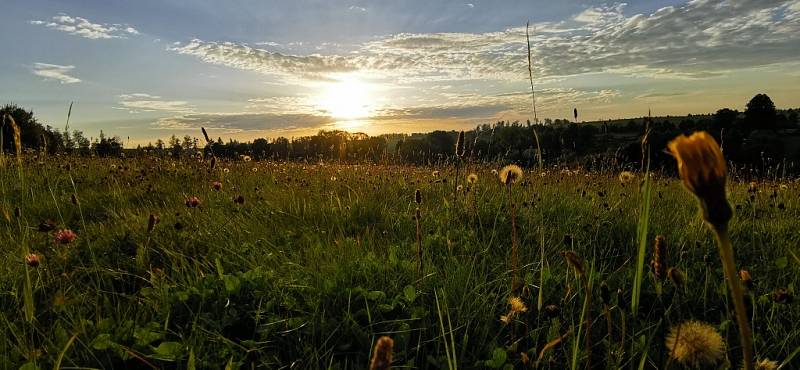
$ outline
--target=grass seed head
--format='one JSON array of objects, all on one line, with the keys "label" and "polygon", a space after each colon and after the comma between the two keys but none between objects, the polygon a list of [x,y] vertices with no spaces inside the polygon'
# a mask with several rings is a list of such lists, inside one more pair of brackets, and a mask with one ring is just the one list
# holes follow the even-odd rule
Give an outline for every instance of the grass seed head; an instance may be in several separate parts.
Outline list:
[{"label": "grass seed head", "polygon": [[463,157],[465,153],[465,143],[464,132],[463,130],[459,132],[456,143],[455,153],[457,157]]},{"label": "grass seed head", "polygon": [[386,336],[382,336],[377,341],[374,350],[370,366],[370,370],[386,370],[391,369],[392,355],[392,351],[394,343],[390,337]]},{"label": "grass seed head", "polygon": [[421,204],[422,200],[421,190],[416,188],[414,198],[416,203],[419,204]]},{"label": "grass seed head", "polygon": [[570,250],[559,252],[565,259],[568,265],[572,267],[577,271],[579,275],[584,276],[585,274],[585,268],[583,259],[575,252]]},{"label": "grass seed head", "polygon": [[717,330],[709,324],[697,321],[688,321],[672,327],[669,332],[666,339],[666,345],[672,358],[683,365],[695,368],[703,366],[712,366],[718,363],[725,355],[725,344],[724,340]]},{"label": "grass seed head", "polygon": [[666,240],[663,235],[658,235],[655,239],[653,251],[653,258],[651,264],[655,276],[657,280],[662,280],[666,278],[668,266],[667,259],[667,249]]}]

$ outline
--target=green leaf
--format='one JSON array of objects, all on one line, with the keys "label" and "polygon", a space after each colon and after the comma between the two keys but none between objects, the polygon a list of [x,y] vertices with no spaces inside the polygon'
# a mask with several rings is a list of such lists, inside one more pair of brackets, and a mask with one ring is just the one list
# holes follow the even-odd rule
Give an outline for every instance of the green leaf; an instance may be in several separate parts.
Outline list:
[{"label": "green leaf", "polygon": [[495,348],[492,354],[492,359],[485,361],[485,365],[490,368],[499,369],[505,364],[507,359],[507,355],[506,351],[502,348]]},{"label": "green leaf", "polygon": [[19,367],[19,370],[39,370],[40,368],[33,362],[28,362]]},{"label": "green leaf", "polygon": [[162,334],[158,332],[151,330],[147,328],[136,328],[134,331],[134,337],[136,340],[136,344],[143,346],[145,346],[162,338]]},{"label": "green leaf", "polygon": [[185,350],[182,344],[178,342],[162,342],[159,346],[154,349],[154,353],[163,359],[168,360],[175,360],[179,358],[184,354]]},{"label": "green leaf", "polygon": [[373,301],[380,300],[384,300],[386,296],[385,292],[379,291],[370,291],[367,295],[368,299]]},{"label": "green leaf", "polygon": [[230,294],[238,292],[241,285],[240,279],[235,276],[231,275],[222,275],[222,279],[224,283],[226,291]]},{"label": "green leaf", "polygon": [[408,303],[413,303],[416,297],[416,292],[415,288],[411,285],[407,285],[404,289],[403,291],[405,298],[406,299]]},{"label": "green leaf", "polygon": [[93,349],[98,350],[105,350],[113,346],[114,344],[111,339],[111,335],[106,333],[98,335],[90,344]]},{"label": "green leaf", "polygon": [[775,260],[775,263],[778,268],[783,269],[787,267],[788,265],[788,257],[784,256]]}]

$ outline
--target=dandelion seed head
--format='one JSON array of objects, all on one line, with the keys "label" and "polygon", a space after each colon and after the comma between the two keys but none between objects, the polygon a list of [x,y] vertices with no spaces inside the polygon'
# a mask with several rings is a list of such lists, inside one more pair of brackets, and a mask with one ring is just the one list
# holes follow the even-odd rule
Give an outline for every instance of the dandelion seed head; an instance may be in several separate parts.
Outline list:
[{"label": "dandelion seed head", "polygon": [[669,332],[666,339],[666,346],[670,352],[670,356],[676,361],[686,366],[696,367],[716,365],[724,356],[726,346],[722,337],[714,327],[706,323],[695,321],[688,321],[672,327]]}]

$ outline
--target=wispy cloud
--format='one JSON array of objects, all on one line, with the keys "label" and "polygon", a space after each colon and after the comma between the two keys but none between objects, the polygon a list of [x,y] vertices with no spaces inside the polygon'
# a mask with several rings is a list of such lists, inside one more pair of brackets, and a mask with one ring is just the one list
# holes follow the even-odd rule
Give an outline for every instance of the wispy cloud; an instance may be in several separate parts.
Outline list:
[{"label": "wispy cloud", "polygon": [[71,84],[81,82],[79,78],[69,75],[69,72],[76,68],[74,65],[61,65],[42,63],[36,63],[31,67],[31,72],[35,75],[45,78],[47,80],[57,81],[63,84]]},{"label": "wispy cloud", "polygon": [[187,113],[194,112],[195,108],[186,101],[170,100],[163,100],[160,96],[156,96],[145,93],[133,93],[129,94],[123,94],[118,96],[119,100],[118,102],[119,106],[113,108],[118,109],[125,110],[130,113],[157,112]]},{"label": "wispy cloud", "polygon": [[[800,8],[798,0],[746,0],[732,1],[696,0],[681,5],[662,8],[650,14],[625,15],[625,4],[587,9],[567,21],[535,24],[532,41],[536,79],[542,79],[591,73],[608,72],[626,75],[691,79],[715,77],[736,69],[797,60],[800,47]],[[402,82],[459,79],[519,80],[527,75],[525,29],[521,27],[487,33],[453,33],[397,34],[364,43],[347,52],[331,54],[289,55],[231,42],[210,42],[197,39],[171,48],[176,52],[198,57],[206,62],[270,74],[317,78],[321,75],[359,70],[398,78]]]},{"label": "wispy cloud", "polygon": [[263,112],[236,112],[232,113],[200,113],[161,118],[153,123],[153,128],[169,130],[193,130],[203,127],[207,129],[220,130],[226,133],[255,132],[261,133],[313,129],[333,124],[334,120],[328,116],[307,114],[286,114]]},{"label": "wispy cloud", "polygon": [[119,39],[126,38],[131,35],[138,35],[140,32],[130,25],[119,24],[94,23],[82,17],[75,17],[64,14],[60,14],[51,18],[50,20],[33,20],[28,23],[35,25],[41,25],[45,27],[90,39]]}]

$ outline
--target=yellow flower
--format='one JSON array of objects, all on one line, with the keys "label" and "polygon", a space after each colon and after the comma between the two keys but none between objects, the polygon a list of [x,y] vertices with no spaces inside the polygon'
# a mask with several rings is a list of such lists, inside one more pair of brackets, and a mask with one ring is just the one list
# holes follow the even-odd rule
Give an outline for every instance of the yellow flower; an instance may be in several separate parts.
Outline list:
[{"label": "yellow flower", "polygon": [[473,184],[477,182],[478,178],[478,177],[476,174],[472,173],[467,176],[467,181],[469,184]]},{"label": "yellow flower", "polygon": [[703,219],[717,229],[725,229],[732,215],[732,211],[726,197],[725,190],[727,166],[721,150],[715,139],[705,132],[697,132],[689,136],[681,135],[669,142],[668,149],[677,160],[679,173],[685,187],[699,199],[702,211]]},{"label": "yellow flower", "polygon": [[687,321],[671,328],[666,339],[666,346],[670,352],[670,356],[676,361],[684,365],[696,368],[703,366],[709,366],[717,364],[723,357],[725,353],[725,343],[722,337],[714,327],[706,323],[695,321]]},{"label": "yellow flower", "polygon": [[620,183],[625,184],[627,184],[631,182],[636,178],[635,174],[629,171],[622,171],[618,176]]},{"label": "yellow flower", "polygon": [[763,359],[761,360],[756,362],[756,370],[774,370],[778,369],[778,362],[767,359]]},{"label": "yellow flower", "polygon": [[523,301],[518,297],[511,297],[509,300],[509,304],[511,307],[511,313],[527,312],[527,308]]},{"label": "yellow flower", "polygon": [[523,177],[523,172],[519,166],[511,164],[513,165],[508,165],[502,168],[499,173],[499,178],[502,184],[508,185],[516,182]]}]

